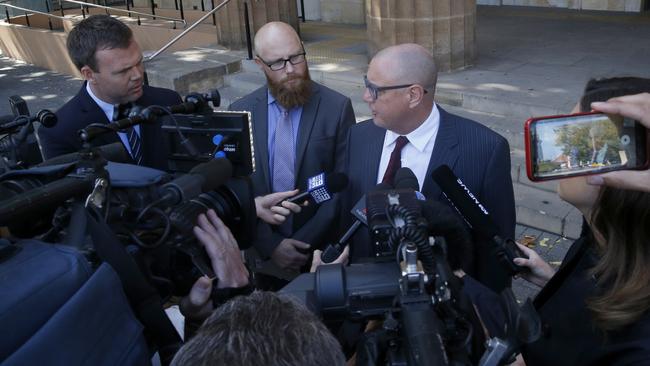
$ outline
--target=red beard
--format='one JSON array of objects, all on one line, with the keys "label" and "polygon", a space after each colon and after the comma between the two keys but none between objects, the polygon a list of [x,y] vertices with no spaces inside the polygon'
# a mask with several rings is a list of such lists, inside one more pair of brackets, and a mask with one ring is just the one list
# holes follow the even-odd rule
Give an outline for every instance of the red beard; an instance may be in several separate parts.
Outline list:
[{"label": "red beard", "polygon": [[[304,105],[309,101],[312,92],[311,87],[311,78],[307,69],[304,76],[294,75],[286,78],[279,82],[274,82],[267,76],[267,82],[271,94],[281,106],[287,109],[290,109],[294,107]],[[300,81],[296,85],[289,87],[286,83],[291,80],[296,80]]]}]

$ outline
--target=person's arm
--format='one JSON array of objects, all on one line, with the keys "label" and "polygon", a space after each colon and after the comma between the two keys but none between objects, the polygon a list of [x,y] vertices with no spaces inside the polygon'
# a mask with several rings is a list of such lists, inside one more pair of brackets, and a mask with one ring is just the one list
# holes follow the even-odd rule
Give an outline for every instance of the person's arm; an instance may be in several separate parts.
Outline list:
[{"label": "person's arm", "polygon": [[[647,128],[650,128],[650,93],[644,93],[640,94],[613,98],[605,102],[595,102],[590,105],[595,110],[603,113],[620,115],[637,120]],[[650,169],[638,171],[626,170],[616,171],[598,175],[587,176],[587,183],[594,185],[605,185],[623,189],[627,189],[641,191],[650,192]]]}]

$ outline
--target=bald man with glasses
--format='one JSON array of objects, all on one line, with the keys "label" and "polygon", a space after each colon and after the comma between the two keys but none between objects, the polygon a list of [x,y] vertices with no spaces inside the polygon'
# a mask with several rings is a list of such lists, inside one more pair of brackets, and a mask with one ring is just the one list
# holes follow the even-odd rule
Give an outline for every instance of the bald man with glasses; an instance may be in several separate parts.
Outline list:
[{"label": "bald man with glasses", "polygon": [[[230,110],[251,111],[255,146],[256,172],[251,176],[256,196],[267,197],[271,193],[291,191],[295,189],[306,190],[307,179],[320,173],[342,170],[348,128],[356,122],[350,99],[310,79],[305,49],[298,35],[292,27],[283,22],[272,22],[261,27],[255,36],[254,43],[256,55],[255,61],[266,76],[267,84],[232,104]],[[308,263],[310,252],[324,244],[331,219],[323,217],[326,212],[316,205],[309,205],[302,208],[301,212],[290,216],[282,223],[260,220],[254,248],[262,258],[270,258],[259,271],[263,275],[258,277],[271,284],[265,288],[273,290],[285,282],[264,277],[265,273],[286,280],[291,278]]]},{"label": "bald man with glasses", "polygon": [[[342,197],[340,216],[343,221],[340,226],[344,231],[354,221],[349,212],[357,201],[379,183],[392,183],[397,169],[408,166],[418,179],[421,191],[427,199],[446,202],[440,189],[431,178],[431,172],[441,165],[448,165],[486,207],[497,224],[503,237],[514,237],[515,213],[513,189],[510,173],[510,158],[507,140],[479,123],[448,113],[434,102],[437,72],[433,57],[427,50],[417,44],[403,44],[384,49],[376,54],[370,63],[365,81],[364,101],[368,103],[373,118],[351,127],[347,147],[345,170],[351,180]],[[465,272],[473,275],[492,289],[499,291],[510,285],[510,279],[487,244],[476,240],[473,252],[465,255]],[[350,244],[351,262],[375,255],[367,230],[358,230]]]}]

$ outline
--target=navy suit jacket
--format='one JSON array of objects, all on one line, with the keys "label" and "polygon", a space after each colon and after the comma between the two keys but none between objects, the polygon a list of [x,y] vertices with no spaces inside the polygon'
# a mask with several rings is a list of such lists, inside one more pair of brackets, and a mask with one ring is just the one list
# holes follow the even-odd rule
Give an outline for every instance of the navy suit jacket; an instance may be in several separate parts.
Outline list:
[{"label": "navy suit jacket", "polygon": [[[504,237],[514,237],[515,221],[514,195],[510,172],[510,163],[509,146],[506,139],[479,123],[448,113],[438,106],[440,113],[440,124],[424,183],[421,191],[427,199],[436,200],[448,204],[441,190],[431,177],[431,172],[441,165],[448,165],[452,170],[478,198],[488,210]],[[349,211],[361,197],[376,186],[380,159],[386,130],[375,125],[371,119],[360,123],[350,129],[347,158],[345,169],[350,179],[350,183],[342,198],[342,206],[343,229],[347,228],[354,220]],[[464,270],[493,290],[499,292],[510,284],[510,277],[492,252],[492,248],[488,244],[478,241],[475,246],[473,267]],[[368,232],[364,227],[357,231],[351,242],[351,260],[374,256]]]},{"label": "navy suit jacket", "polygon": [[605,334],[595,326],[591,311],[587,308],[586,300],[599,294],[597,284],[590,271],[599,260],[589,240],[583,237],[575,242],[567,253],[561,267],[535,298],[534,303],[542,322],[542,335],[539,340],[524,347],[522,351],[527,365],[646,365],[650,364],[650,312],[646,312],[639,321],[620,330]]},{"label": "navy suit jacket", "polygon": [[[79,92],[56,112],[58,123],[53,128],[39,128],[38,132],[41,149],[45,159],[79,151],[83,147],[77,131],[93,123],[101,123],[106,124],[110,122],[102,110],[89,95],[86,90],[86,83],[84,83]],[[167,157],[166,148],[163,143],[163,134],[160,124],[156,123],[141,124],[141,133],[143,157],[142,165],[163,170],[167,170]],[[143,95],[134,103],[140,106],[145,107],[152,105],[168,106],[178,104],[182,102],[179,94],[172,90],[147,86],[144,86]],[[99,146],[121,141],[117,133],[108,133],[91,140],[92,146]]]},{"label": "navy suit jacket", "polygon": [[[296,142],[295,177],[296,187],[302,191],[306,190],[307,179],[322,172],[341,171],[343,165],[346,139],[349,128],[356,122],[350,99],[343,95],[322,85],[312,82],[312,95],[308,103],[303,108]],[[260,196],[272,193],[269,167],[268,142],[268,88],[264,86],[232,104],[228,109],[240,111],[250,111],[252,115],[256,170],[251,177],[255,196]],[[304,207],[300,213],[293,216],[293,238],[311,244],[313,249],[323,245],[332,219],[325,213],[330,211],[321,209],[324,205],[318,206],[313,204]],[[262,255],[268,257],[285,237],[276,228],[259,220],[257,238],[254,245]],[[336,205],[336,201],[328,201],[326,206]]]}]

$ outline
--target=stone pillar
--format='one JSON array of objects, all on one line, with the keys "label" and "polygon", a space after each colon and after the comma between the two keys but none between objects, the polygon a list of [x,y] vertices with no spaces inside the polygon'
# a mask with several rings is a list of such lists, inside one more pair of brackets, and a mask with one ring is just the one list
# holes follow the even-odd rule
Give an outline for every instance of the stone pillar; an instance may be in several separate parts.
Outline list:
[{"label": "stone pillar", "polygon": [[371,57],[378,51],[389,46],[402,43],[417,43],[430,50],[434,56],[440,72],[457,69],[472,65],[476,55],[476,38],[475,33],[476,11],[476,0],[366,0],[366,18],[369,52]]}]

